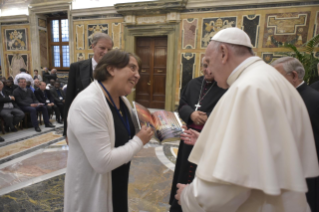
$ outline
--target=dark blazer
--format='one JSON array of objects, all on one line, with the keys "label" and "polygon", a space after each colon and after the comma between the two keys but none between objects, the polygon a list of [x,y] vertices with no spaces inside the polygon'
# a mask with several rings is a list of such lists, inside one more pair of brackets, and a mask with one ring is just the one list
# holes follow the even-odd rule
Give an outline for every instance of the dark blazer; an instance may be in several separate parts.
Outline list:
[{"label": "dark blazer", "polygon": [[91,83],[92,79],[92,59],[89,59],[85,60],[74,63],[71,64],[69,74],[67,87],[67,91],[65,99],[64,112],[65,116],[64,121],[64,131],[63,135],[66,135],[67,125],[67,118],[68,112],[72,102],[77,95],[79,93],[84,89]]},{"label": "dark blazer", "polygon": [[[50,103],[53,103],[54,101],[53,97],[51,96],[51,92],[48,90],[44,90],[44,91],[43,93],[40,89],[36,89],[34,93],[36,97],[39,102],[44,104],[47,105],[47,104],[46,100],[49,99]],[[47,99],[45,96],[46,93]]]},{"label": "dark blazer", "polygon": [[17,88],[20,87],[14,84],[13,83],[10,87],[8,86],[4,86],[4,89],[2,90],[6,90],[9,95],[13,95],[13,91]]},{"label": "dark blazer", "polygon": [[[297,89],[301,96],[304,101],[307,108],[311,123],[315,140],[315,142],[317,153],[318,161],[319,159],[318,155],[319,153],[319,92],[310,87],[304,83],[304,84],[297,88]],[[319,177],[315,177],[317,178],[309,178],[307,179],[308,191],[306,194],[309,205],[311,209],[311,211],[319,211]]]},{"label": "dark blazer", "polygon": [[0,93],[0,111],[3,109],[4,103],[8,103],[11,102],[13,104],[14,108],[17,108],[18,106],[15,101],[14,101],[9,98],[9,95],[12,95],[10,94],[5,90],[3,88],[2,93],[3,93],[5,97],[3,97]]},{"label": "dark blazer", "polygon": [[313,83],[309,86],[316,90],[319,91],[319,81]]},{"label": "dark blazer", "polygon": [[43,72],[43,81],[47,83],[47,85],[50,79],[50,73]]},{"label": "dark blazer", "polygon": [[27,88],[27,90],[26,92],[24,91],[19,87],[13,91],[14,98],[15,96],[16,103],[20,106],[29,106],[34,103],[39,103],[31,89]]},{"label": "dark blazer", "polygon": [[[62,100],[60,100],[57,90],[56,91],[55,87],[54,87],[50,89],[51,95],[54,100],[54,101],[56,104],[60,104],[63,103]],[[62,89],[59,88],[59,90],[61,94],[61,95],[63,98],[64,101],[65,99],[65,95]]]}]

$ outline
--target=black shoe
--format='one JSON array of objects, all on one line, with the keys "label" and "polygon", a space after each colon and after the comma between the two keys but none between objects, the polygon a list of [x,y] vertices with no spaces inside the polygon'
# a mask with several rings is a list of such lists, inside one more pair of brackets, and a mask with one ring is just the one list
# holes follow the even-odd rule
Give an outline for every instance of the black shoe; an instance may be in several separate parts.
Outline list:
[{"label": "black shoe", "polygon": [[10,128],[11,130],[11,132],[17,132],[18,130],[14,127]]},{"label": "black shoe", "polygon": [[60,120],[57,120],[57,123],[62,124],[64,123]]},{"label": "black shoe", "polygon": [[41,129],[39,127],[35,127],[35,131],[37,132],[41,132]]},{"label": "black shoe", "polygon": [[5,138],[4,140],[1,136],[0,138],[0,142],[4,142],[5,140]]},{"label": "black shoe", "polygon": [[11,132],[10,131],[9,127],[5,127],[5,131],[7,132]]},{"label": "black shoe", "polygon": [[48,127],[53,128],[56,126],[52,125],[53,124],[49,122],[49,123],[45,125],[46,128],[50,128]]}]

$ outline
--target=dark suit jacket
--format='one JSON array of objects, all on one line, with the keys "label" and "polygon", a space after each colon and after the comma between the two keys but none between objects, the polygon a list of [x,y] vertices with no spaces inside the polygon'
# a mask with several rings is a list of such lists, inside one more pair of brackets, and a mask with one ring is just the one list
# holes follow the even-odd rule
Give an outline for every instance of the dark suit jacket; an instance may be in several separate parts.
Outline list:
[{"label": "dark suit jacket", "polygon": [[13,91],[14,98],[15,96],[16,103],[20,106],[29,106],[34,103],[39,103],[31,89],[27,88],[27,90],[26,92],[24,91],[19,87]]},{"label": "dark suit jacket", "polygon": [[84,89],[91,83],[92,79],[92,59],[89,59],[85,60],[74,63],[71,64],[69,74],[67,87],[67,91],[65,100],[64,111],[65,116],[64,121],[64,133],[62,134],[66,135],[67,125],[67,117],[70,106],[72,102],[77,95],[79,93]]},{"label": "dark suit jacket", "polygon": [[12,86],[8,87],[9,86],[4,86],[4,90],[6,90],[9,95],[13,95],[13,91],[17,88],[20,86],[18,86],[13,84]]},{"label": "dark suit jacket", "polygon": [[0,111],[3,109],[4,103],[8,103],[11,102],[13,104],[14,108],[17,108],[18,106],[15,101],[14,101],[9,98],[9,95],[12,95],[10,94],[5,90],[3,88],[2,93],[3,93],[5,97],[3,97],[0,93]]},{"label": "dark suit jacket", "polygon": [[319,81],[313,83],[309,86],[316,90],[319,91]]},{"label": "dark suit jacket", "polygon": [[[46,100],[49,99],[50,103],[54,103],[54,100],[52,96],[51,97],[51,92],[48,90],[44,90],[44,91],[43,93],[40,89],[36,89],[34,93],[36,97],[39,102],[44,104],[47,105]],[[45,96],[46,93],[47,99]]]},{"label": "dark suit jacket", "polygon": [[[317,153],[318,161],[319,159],[318,155],[319,153],[319,92],[308,86],[307,86],[305,82],[304,84],[297,88],[297,89],[301,96],[304,101],[308,111],[313,131]],[[319,210],[319,177],[315,177],[317,178],[309,178],[307,179],[308,191],[306,194],[308,202],[310,207],[313,212]]]},{"label": "dark suit jacket", "polygon": [[[58,93],[55,87],[54,87],[50,89],[51,95],[53,98],[55,103],[57,104],[61,104],[63,103],[62,100],[60,100]],[[65,100],[65,95],[62,89],[59,89],[62,97],[63,97],[63,100]]]}]

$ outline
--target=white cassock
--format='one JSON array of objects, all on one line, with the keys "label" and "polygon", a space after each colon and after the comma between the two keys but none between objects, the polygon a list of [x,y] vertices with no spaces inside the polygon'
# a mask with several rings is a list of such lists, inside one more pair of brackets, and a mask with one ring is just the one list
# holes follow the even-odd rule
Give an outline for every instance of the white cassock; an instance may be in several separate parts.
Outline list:
[{"label": "white cassock", "polygon": [[305,178],[319,176],[319,170],[312,130],[307,110],[302,99],[294,87],[276,70],[262,61],[259,57],[250,57],[237,67],[226,81],[231,86],[215,107],[200,135],[188,160],[198,165],[194,181],[183,190],[181,197],[182,212],[201,212],[205,211],[214,212],[306,212],[310,211],[305,195],[307,188]]}]

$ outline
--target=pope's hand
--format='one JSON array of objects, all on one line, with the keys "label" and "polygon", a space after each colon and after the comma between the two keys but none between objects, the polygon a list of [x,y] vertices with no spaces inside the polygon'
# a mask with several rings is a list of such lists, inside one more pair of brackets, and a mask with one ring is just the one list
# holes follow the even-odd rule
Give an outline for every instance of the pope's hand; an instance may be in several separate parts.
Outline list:
[{"label": "pope's hand", "polygon": [[205,123],[207,120],[207,114],[205,112],[199,111],[195,111],[191,114],[191,118],[190,116],[191,120],[196,124],[194,125],[201,125],[205,124]]},{"label": "pope's hand", "polygon": [[154,133],[151,127],[148,127],[144,125],[141,129],[136,135],[137,136],[140,138],[143,143],[143,145],[144,145],[149,142],[152,137]]},{"label": "pope's hand", "polygon": [[177,186],[178,189],[176,194],[175,197],[178,201],[178,204],[181,205],[181,195],[184,189],[187,185],[178,183]]},{"label": "pope's hand", "polygon": [[190,130],[185,130],[181,135],[181,139],[183,140],[185,144],[190,145],[194,145],[196,142],[200,134],[200,133],[192,129],[188,129]]}]

